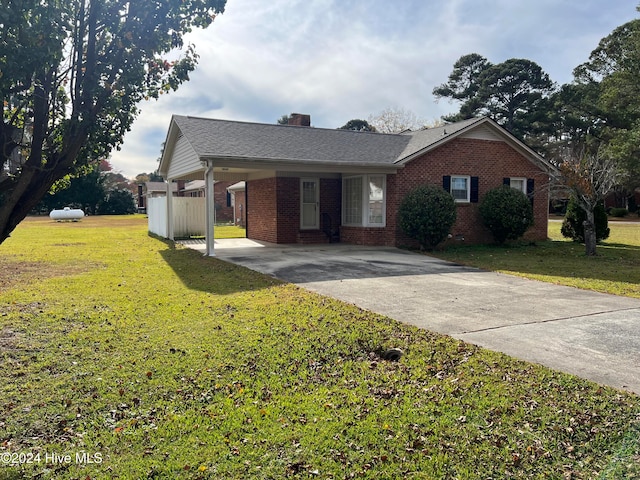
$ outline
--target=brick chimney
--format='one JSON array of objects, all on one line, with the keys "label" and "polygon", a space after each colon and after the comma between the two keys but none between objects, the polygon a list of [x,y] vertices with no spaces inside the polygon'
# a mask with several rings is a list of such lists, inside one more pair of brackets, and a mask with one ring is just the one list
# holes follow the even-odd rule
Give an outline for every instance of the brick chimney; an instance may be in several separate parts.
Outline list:
[{"label": "brick chimney", "polygon": [[289,125],[308,127],[310,127],[310,115],[307,114],[291,113],[289,117],[288,124]]}]

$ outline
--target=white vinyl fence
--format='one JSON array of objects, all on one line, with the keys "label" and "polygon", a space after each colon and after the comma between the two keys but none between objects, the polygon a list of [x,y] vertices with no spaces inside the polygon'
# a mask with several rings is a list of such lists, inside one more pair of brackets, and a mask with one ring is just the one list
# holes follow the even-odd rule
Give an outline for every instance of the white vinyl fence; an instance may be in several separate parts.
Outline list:
[{"label": "white vinyl fence", "polygon": [[[206,230],[205,197],[172,197],[174,233],[174,238],[187,238],[191,236],[204,236]],[[148,231],[164,238],[168,238],[167,211],[167,201],[166,197],[147,198]]]}]

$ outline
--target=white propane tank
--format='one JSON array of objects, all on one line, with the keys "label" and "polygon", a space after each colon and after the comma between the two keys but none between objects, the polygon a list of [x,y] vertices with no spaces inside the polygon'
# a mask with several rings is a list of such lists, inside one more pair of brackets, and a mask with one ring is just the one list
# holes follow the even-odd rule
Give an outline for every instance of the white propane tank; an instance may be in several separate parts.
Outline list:
[{"label": "white propane tank", "polygon": [[53,220],[58,221],[73,221],[75,222],[81,219],[85,216],[84,211],[80,209],[72,209],[69,207],[64,207],[64,209],[60,210],[55,209],[51,211],[49,216]]}]

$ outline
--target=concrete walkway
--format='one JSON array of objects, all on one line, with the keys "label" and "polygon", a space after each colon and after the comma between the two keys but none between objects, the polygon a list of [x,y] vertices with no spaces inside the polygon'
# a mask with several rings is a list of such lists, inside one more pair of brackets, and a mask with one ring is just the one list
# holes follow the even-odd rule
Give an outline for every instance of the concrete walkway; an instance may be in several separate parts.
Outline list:
[{"label": "concrete walkway", "polygon": [[[597,293],[469,268],[430,257],[393,248],[356,246],[339,244],[321,245],[277,245],[243,239],[216,241],[216,254],[218,258],[255,270],[416,326],[438,332],[525,360],[577,375],[600,383],[640,394],[640,300]],[[203,250],[197,244],[189,247]]]}]

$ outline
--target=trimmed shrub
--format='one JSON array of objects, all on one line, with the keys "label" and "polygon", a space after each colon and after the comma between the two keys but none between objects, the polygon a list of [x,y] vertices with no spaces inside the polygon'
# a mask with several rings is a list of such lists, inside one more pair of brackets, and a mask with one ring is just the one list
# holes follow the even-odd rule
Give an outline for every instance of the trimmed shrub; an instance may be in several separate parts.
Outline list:
[{"label": "trimmed shrub", "polygon": [[610,216],[619,218],[624,217],[629,213],[627,209],[625,208],[617,208],[615,207],[610,209]]},{"label": "trimmed shrub", "polygon": [[531,203],[529,199],[522,191],[514,189],[507,185],[503,185],[487,192],[480,205],[479,211],[484,224],[491,232],[495,241],[501,244],[508,240],[514,240],[520,238],[533,223],[533,211]]},{"label": "trimmed shrub", "polygon": [[399,208],[399,226],[407,236],[418,241],[422,250],[430,250],[446,239],[456,219],[456,205],[452,196],[441,187],[432,185],[422,185],[408,193],[403,200]]},{"label": "trimmed shrub", "polygon": [[[583,224],[586,219],[586,214],[574,199],[570,199],[567,208],[567,212],[561,228],[561,232],[564,237],[569,238],[576,242],[584,243],[584,226]],[[599,242],[609,237],[610,230],[608,227],[608,218],[603,204],[599,204],[594,210],[596,237],[596,241]]]}]

